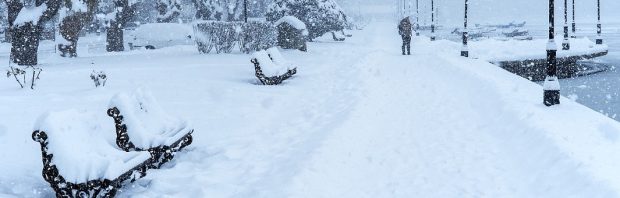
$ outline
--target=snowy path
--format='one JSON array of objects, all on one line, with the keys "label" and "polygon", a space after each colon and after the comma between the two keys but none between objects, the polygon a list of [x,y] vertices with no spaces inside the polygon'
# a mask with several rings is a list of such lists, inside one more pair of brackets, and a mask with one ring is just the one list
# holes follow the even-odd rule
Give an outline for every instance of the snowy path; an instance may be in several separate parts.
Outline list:
[{"label": "snowy path", "polygon": [[[561,106],[551,109],[543,106],[539,97],[542,93],[540,86],[515,76],[485,62],[458,57],[459,44],[447,41],[428,42],[426,36],[415,39],[413,56],[401,56],[399,40],[393,23],[378,23],[373,24],[344,43],[320,40],[311,44],[308,53],[284,51],[286,57],[299,63],[299,74],[282,86],[257,86],[247,54],[214,55],[199,55],[191,45],[151,51],[136,51],[117,54],[88,54],[75,59],[62,59],[52,55],[43,55],[41,61],[47,66],[37,91],[18,90],[10,79],[0,80],[0,104],[11,104],[0,107],[0,158],[11,160],[0,164],[0,197],[50,197],[52,193],[40,176],[41,165],[39,148],[30,138],[32,123],[44,111],[71,108],[88,109],[104,114],[110,97],[118,91],[127,91],[139,87],[149,88],[165,109],[192,121],[196,127],[195,142],[163,169],[154,171],[122,191],[119,197],[425,197],[616,197],[620,189],[620,157],[614,154],[620,150],[620,124],[566,99]],[[93,89],[88,76],[93,69],[103,69],[110,76],[109,85],[103,89]]]},{"label": "snowy path", "polygon": [[[369,58],[365,70],[365,96],[345,124],[334,132],[296,180],[291,191],[293,197],[572,197],[610,196],[605,188],[577,170],[578,166],[554,146],[554,143],[544,137],[540,130],[532,129],[499,107],[504,106],[491,91],[493,87],[479,86],[489,84],[455,66],[433,50],[421,48],[419,39],[413,56],[399,56],[398,39],[387,39],[374,42],[379,51]],[[392,32],[384,31],[375,35],[386,35]]]}]

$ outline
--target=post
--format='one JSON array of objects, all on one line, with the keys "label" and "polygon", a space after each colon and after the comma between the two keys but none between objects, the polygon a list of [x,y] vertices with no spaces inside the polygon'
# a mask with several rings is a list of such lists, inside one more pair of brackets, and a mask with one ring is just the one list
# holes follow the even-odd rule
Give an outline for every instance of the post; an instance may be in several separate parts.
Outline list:
[{"label": "post", "polygon": [[468,50],[468,31],[467,27],[468,19],[468,0],[465,0],[465,8],[464,23],[464,27],[463,31],[462,40],[463,44],[461,52],[461,56],[466,57],[470,56],[469,55]]},{"label": "post", "polygon": [[567,1],[569,0],[564,0],[564,39],[562,45],[562,50],[570,50],[569,32],[568,21],[568,12]]},{"label": "post", "polygon": [[576,35],[576,29],[575,12],[575,0],[572,0],[572,31],[571,38],[577,38]]},{"label": "post", "polygon": [[248,12],[247,7],[248,9],[247,4],[247,0],[244,0],[244,22],[247,23],[248,21]]},{"label": "post", "polygon": [[601,36],[602,30],[601,20],[600,9],[600,0],[597,0],[597,21],[598,19],[597,26],[597,33],[596,44],[598,45],[602,45],[603,43],[602,34]]},{"label": "post", "polygon": [[419,0],[416,0],[416,27],[415,25],[416,32],[416,36],[420,36],[419,23]]},{"label": "post", "polygon": [[408,13],[406,4],[406,0],[403,0],[403,18],[407,16]]},{"label": "post", "polygon": [[544,104],[547,106],[551,106],[555,105],[560,104],[560,85],[557,76],[557,61],[556,57],[557,53],[557,46],[555,42],[555,32],[554,9],[554,0],[549,0],[549,39],[547,45],[547,56],[546,77],[543,85],[544,95]]},{"label": "post", "polygon": [[434,1],[435,0],[431,0],[431,7],[432,11],[431,18],[431,35],[430,39],[431,41],[435,41],[436,40],[435,31],[435,19],[434,21],[435,16]]}]

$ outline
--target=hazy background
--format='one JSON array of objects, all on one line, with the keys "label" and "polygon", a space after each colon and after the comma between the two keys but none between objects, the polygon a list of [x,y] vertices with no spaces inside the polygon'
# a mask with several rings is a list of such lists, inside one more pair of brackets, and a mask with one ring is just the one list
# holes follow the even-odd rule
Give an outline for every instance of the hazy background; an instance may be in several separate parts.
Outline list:
[{"label": "hazy background", "polygon": [[[548,20],[548,0],[469,0],[470,20],[473,23],[502,23],[514,21],[526,21],[530,24],[546,24]],[[350,14],[359,13],[366,14],[375,18],[384,18],[395,19],[399,8],[403,7],[402,0],[337,0]],[[436,7],[438,10],[439,23],[447,25],[457,25],[462,24],[463,18],[463,14],[464,0],[435,0]],[[576,6],[576,19],[577,23],[592,23],[596,21],[596,0],[575,0]],[[601,10],[603,23],[612,22],[620,22],[620,0],[601,0],[602,12]],[[431,0],[419,0],[420,16],[421,23],[430,22],[430,4]],[[556,17],[557,23],[563,23],[563,0],[556,0]],[[415,0],[406,0],[411,3],[412,11],[412,15],[415,15]],[[571,0],[569,0],[569,10],[570,12]]]}]

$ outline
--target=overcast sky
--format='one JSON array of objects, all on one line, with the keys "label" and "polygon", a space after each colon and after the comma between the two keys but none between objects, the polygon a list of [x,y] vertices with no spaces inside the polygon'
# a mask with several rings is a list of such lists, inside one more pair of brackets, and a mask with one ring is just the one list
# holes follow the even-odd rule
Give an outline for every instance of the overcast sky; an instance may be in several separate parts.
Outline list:
[{"label": "overcast sky", "polygon": [[[547,23],[548,0],[469,0],[470,4],[470,19],[472,23],[492,23],[516,21],[527,21],[531,24],[543,24]],[[359,11],[376,15],[380,13],[384,16],[394,16],[398,2],[402,2],[402,0],[336,0],[351,13]],[[454,25],[462,23],[463,17],[463,8],[464,0],[435,0],[439,14],[440,22]],[[589,22],[595,22],[596,18],[596,0],[575,0],[576,4],[576,18],[578,23]],[[620,0],[601,0],[602,10],[602,18],[603,22],[620,22]],[[421,16],[421,20],[430,20],[430,0],[419,0],[419,4]],[[563,0],[556,0],[556,17],[558,21],[563,23]],[[413,8],[415,8],[415,0],[406,0],[411,2]],[[568,0],[570,9],[571,0]]]}]

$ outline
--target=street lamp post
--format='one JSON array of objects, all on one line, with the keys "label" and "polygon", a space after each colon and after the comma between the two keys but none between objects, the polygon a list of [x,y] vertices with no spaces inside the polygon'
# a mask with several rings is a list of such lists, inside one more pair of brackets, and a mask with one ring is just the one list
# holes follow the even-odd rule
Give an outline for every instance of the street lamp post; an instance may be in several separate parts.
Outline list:
[{"label": "street lamp post", "polygon": [[602,31],[601,19],[600,10],[600,0],[597,0],[597,21],[598,19],[597,26],[597,36],[596,43],[597,45],[601,45],[603,44],[603,40],[601,35]]},{"label": "street lamp post", "polygon": [[244,0],[244,22],[247,23],[248,21],[248,12],[247,7],[248,9],[247,4],[247,0]]},{"label": "street lamp post", "polygon": [[575,12],[575,0],[572,0],[572,33],[571,38],[576,38],[576,29]]},{"label": "street lamp post", "polygon": [[465,0],[465,8],[464,23],[464,27],[462,35],[462,40],[463,44],[461,52],[461,56],[466,57],[470,56],[469,55],[468,50],[468,31],[467,27],[468,21],[468,0]]},{"label": "street lamp post", "polygon": [[570,50],[569,32],[568,21],[568,10],[567,1],[569,0],[564,0],[564,39],[562,45],[562,50]]},{"label": "street lamp post", "polygon": [[560,85],[557,76],[557,61],[556,57],[557,53],[557,46],[555,42],[555,30],[554,11],[555,7],[554,4],[554,0],[549,0],[549,39],[547,45],[547,54],[546,77],[543,85],[544,95],[544,101],[543,101],[546,106],[551,106],[555,105],[560,104]]},{"label": "street lamp post", "polygon": [[408,14],[408,12],[406,4],[406,0],[403,0],[403,15],[404,17],[403,18],[407,16]]},{"label": "street lamp post", "polygon": [[419,23],[419,8],[418,4],[419,6],[418,1],[420,0],[416,0],[416,27],[415,25],[416,32],[416,36],[420,36]]},{"label": "street lamp post", "polygon": [[431,41],[435,41],[436,40],[435,31],[435,13],[434,4],[434,0],[431,0],[431,10],[432,8],[431,17],[431,35],[430,39]]}]

